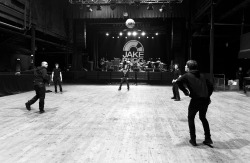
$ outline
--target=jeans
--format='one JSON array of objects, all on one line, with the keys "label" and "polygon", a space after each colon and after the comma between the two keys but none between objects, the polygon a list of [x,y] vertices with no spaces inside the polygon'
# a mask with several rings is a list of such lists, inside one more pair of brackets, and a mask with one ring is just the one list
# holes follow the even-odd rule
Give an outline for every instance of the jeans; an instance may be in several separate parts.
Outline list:
[{"label": "jeans", "polygon": [[120,88],[119,86],[120,90],[121,88],[123,83],[126,82],[127,83],[127,87],[129,90],[129,85],[128,78],[125,77],[121,78]]},{"label": "jeans", "polygon": [[209,124],[206,118],[206,115],[209,103],[210,103],[210,99],[208,98],[204,98],[206,99],[191,99],[188,109],[188,122],[190,134],[191,139],[196,139],[195,119],[195,116],[198,111],[199,113],[199,117],[202,123],[204,131],[205,138],[210,138],[210,129]]},{"label": "jeans", "polygon": [[179,90],[177,83],[175,83],[177,82],[173,83],[172,89],[173,93],[175,99],[180,99]]},{"label": "jeans", "polygon": [[59,79],[53,79],[55,90],[56,93],[57,91],[57,83],[59,85],[60,91],[61,93],[62,91],[61,80]]},{"label": "jeans", "polygon": [[33,104],[39,99],[39,109],[40,111],[44,111],[44,104],[46,89],[44,84],[40,84],[38,85],[34,85],[34,89],[36,93],[36,94],[32,99],[28,101],[28,105],[32,105]]}]

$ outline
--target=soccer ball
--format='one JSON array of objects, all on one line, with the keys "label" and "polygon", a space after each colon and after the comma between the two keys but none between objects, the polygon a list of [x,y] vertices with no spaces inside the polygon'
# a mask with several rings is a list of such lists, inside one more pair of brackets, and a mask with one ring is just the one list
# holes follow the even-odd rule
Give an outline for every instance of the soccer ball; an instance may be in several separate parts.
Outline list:
[{"label": "soccer ball", "polygon": [[125,25],[129,28],[134,28],[135,24],[135,21],[132,19],[127,19],[125,24],[127,24]]}]

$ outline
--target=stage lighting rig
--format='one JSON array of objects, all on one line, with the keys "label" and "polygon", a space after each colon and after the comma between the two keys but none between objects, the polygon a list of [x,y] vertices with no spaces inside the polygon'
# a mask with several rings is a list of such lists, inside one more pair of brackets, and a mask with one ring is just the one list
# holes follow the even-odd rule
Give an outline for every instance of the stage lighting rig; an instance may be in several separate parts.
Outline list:
[{"label": "stage lighting rig", "polygon": [[150,1],[150,3],[148,3],[147,10],[153,10],[154,8],[153,9],[153,5]]},{"label": "stage lighting rig", "polygon": [[110,2],[110,6],[111,10],[114,10],[116,7],[116,0],[111,0]]},{"label": "stage lighting rig", "polygon": [[162,4],[161,8],[158,10],[161,12],[166,12],[166,8],[165,4]]},{"label": "stage lighting rig", "polygon": [[93,10],[90,5],[86,5],[86,7],[88,12],[92,12]]},{"label": "stage lighting rig", "polygon": [[139,9],[141,1],[140,3],[140,0],[135,0],[134,2],[134,6],[135,5],[137,9]]}]

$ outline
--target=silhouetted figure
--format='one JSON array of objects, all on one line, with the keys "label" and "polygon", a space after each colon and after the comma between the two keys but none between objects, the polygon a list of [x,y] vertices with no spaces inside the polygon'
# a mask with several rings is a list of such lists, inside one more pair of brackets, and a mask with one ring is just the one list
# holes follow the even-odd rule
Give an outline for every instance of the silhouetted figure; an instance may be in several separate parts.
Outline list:
[{"label": "silhouetted figure", "polygon": [[[199,117],[203,125],[205,137],[205,140],[202,142],[207,145],[211,145],[213,143],[211,137],[210,131],[209,124],[206,118],[206,115],[208,107],[211,101],[210,100],[210,96],[212,95],[213,89],[213,84],[208,80],[206,80],[204,76],[198,71],[198,67],[197,62],[193,60],[189,60],[186,64],[185,69],[187,73],[180,77],[176,82],[181,90],[183,91],[186,96],[190,96],[191,100],[188,109],[188,120],[190,135],[191,138],[189,142],[194,146],[196,146],[196,137],[195,120],[195,116],[198,111],[199,113]],[[184,86],[186,84],[187,88]]]},{"label": "silhouetted figure", "polygon": [[48,67],[48,63],[44,61],[43,63],[42,61],[41,67],[35,68],[34,71],[34,77],[35,75],[34,84],[34,89],[36,93],[36,95],[30,100],[26,103],[25,103],[27,110],[31,110],[30,106],[36,102],[39,98],[39,107],[40,113],[44,113],[44,103],[46,90],[45,85],[45,83],[48,83],[50,79],[49,74],[48,76],[46,68]]}]

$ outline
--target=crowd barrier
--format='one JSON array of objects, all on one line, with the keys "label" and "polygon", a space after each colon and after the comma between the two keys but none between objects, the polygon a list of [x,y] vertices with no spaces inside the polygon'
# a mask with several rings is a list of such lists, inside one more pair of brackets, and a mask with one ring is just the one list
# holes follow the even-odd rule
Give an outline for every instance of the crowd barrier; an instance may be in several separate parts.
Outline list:
[{"label": "crowd barrier", "polygon": [[12,94],[16,94],[21,92],[25,92],[28,91],[33,90],[33,83],[34,75],[22,75],[6,74],[1,73],[0,76],[0,96],[10,95]]},{"label": "crowd barrier", "polygon": [[[123,72],[115,72],[91,71],[73,71],[69,72],[63,72],[63,75],[64,81],[71,82],[113,82],[120,81]],[[171,84],[171,83],[173,76],[171,72],[129,72],[129,80],[133,82],[139,82],[154,83]]]}]

